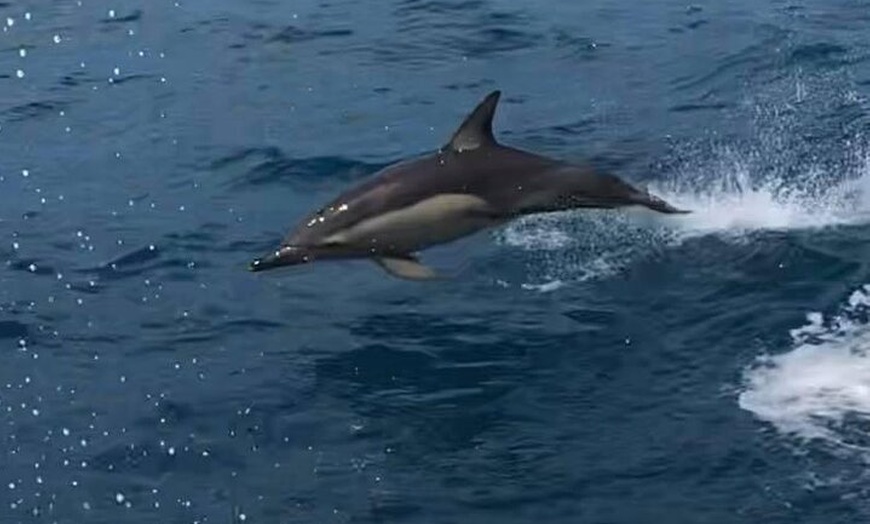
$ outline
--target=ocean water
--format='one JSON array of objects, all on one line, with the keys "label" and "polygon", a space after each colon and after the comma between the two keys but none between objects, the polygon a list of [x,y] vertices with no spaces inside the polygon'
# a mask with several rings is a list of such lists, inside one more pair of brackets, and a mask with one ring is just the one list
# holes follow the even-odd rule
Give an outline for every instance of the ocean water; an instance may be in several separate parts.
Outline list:
[{"label": "ocean water", "polygon": [[[861,523],[870,520],[870,110],[870,2],[864,0],[702,1],[332,0],[51,0],[4,0],[0,10],[0,523],[530,523]],[[492,88],[504,91],[494,126],[502,142],[568,160],[587,158],[693,212],[667,217],[636,210],[571,212],[532,217],[423,253],[425,260],[453,277],[446,282],[416,283],[392,279],[369,261],[349,261],[252,274],[245,265],[270,249],[303,214],[387,164],[438,148],[472,107]]]}]

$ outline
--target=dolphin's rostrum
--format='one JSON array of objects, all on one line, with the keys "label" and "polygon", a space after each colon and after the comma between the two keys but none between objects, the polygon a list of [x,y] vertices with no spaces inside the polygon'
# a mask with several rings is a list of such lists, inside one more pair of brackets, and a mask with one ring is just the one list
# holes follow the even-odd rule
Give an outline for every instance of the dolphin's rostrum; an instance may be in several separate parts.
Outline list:
[{"label": "dolphin's rostrum", "polygon": [[492,122],[501,91],[494,91],[485,97],[456,130],[448,143],[432,154],[388,166],[368,180],[342,194],[306,218],[288,234],[276,250],[252,262],[249,270],[256,271],[329,259],[370,258],[394,276],[417,280],[435,278],[436,272],[419,262],[416,252],[431,246],[452,241],[483,229],[493,227],[524,215],[581,208],[612,208],[640,205],[662,213],[686,213],[610,174],[596,172],[589,167],[570,164],[502,145],[493,137]]}]

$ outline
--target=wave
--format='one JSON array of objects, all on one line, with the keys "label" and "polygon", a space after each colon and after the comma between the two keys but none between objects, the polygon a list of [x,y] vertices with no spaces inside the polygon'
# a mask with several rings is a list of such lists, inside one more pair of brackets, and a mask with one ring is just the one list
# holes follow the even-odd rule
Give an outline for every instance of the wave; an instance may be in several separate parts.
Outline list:
[{"label": "wave", "polygon": [[818,311],[807,314],[807,324],[791,331],[792,347],[785,353],[761,356],[744,371],[744,389],[739,395],[739,406],[759,419],[768,423],[784,434],[806,440],[818,439],[839,449],[870,451],[870,433],[867,425],[870,421],[870,285],[865,285],[853,292],[836,313],[827,317]]}]

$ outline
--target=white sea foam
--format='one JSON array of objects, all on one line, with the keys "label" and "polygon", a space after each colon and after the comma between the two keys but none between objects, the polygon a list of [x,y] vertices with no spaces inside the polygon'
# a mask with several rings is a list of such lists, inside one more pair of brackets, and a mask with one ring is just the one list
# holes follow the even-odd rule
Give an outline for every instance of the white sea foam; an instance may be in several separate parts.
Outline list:
[{"label": "white sea foam", "polygon": [[790,349],[783,353],[764,355],[744,372],[744,389],[739,395],[739,405],[759,419],[771,424],[782,433],[805,439],[820,439],[841,448],[869,450],[870,433],[864,435],[860,429],[848,429],[850,422],[870,420],[870,325],[867,320],[870,309],[870,285],[866,285],[852,293],[840,310],[827,318],[821,312],[808,313],[806,325],[791,331],[792,344]]},{"label": "white sea foam", "polygon": [[725,149],[712,165],[703,167],[701,172],[676,174],[673,178],[676,182],[661,185],[656,191],[673,205],[693,211],[682,220],[671,222],[682,238],[719,233],[731,236],[757,230],[817,229],[832,226],[870,222],[870,154],[861,153],[851,162],[839,166],[844,172],[835,172],[816,166],[809,166],[806,170],[789,175],[775,171],[764,176],[760,173],[765,166],[763,162],[752,155],[743,155]]}]

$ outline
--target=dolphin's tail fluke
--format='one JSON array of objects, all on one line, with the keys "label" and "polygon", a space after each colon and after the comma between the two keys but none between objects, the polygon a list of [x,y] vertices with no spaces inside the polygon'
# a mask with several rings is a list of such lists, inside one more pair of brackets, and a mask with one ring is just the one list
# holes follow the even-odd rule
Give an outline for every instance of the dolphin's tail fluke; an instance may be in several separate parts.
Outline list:
[{"label": "dolphin's tail fluke", "polygon": [[690,211],[677,208],[660,198],[645,192],[638,200],[638,204],[642,205],[652,210],[666,214],[687,214],[692,212]]}]

